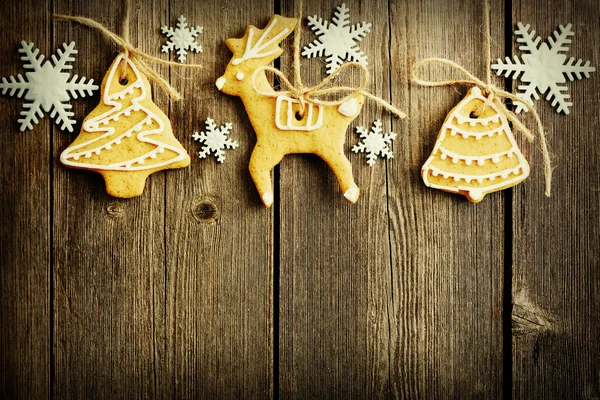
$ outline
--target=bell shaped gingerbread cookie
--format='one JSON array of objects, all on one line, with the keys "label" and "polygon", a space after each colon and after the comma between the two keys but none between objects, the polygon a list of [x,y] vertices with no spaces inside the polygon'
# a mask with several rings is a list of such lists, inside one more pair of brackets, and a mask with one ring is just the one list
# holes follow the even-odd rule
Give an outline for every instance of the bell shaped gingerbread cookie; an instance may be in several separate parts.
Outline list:
[{"label": "bell shaped gingerbread cookie", "polygon": [[426,186],[464,195],[472,202],[477,203],[487,194],[514,186],[527,178],[530,171],[528,164],[516,143],[506,118],[491,101],[481,115],[477,115],[486,99],[478,87],[473,87],[467,95],[448,115],[442,127],[431,155],[422,168],[422,176]]},{"label": "bell shaped gingerbread cookie", "polygon": [[120,54],[114,61],[102,84],[102,98],[100,103],[84,120],[79,136],[75,140],[61,155],[60,160],[67,167],[92,170],[101,174],[105,181],[107,194],[115,197],[129,198],[141,195],[145,186],[146,179],[150,174],[166,169],[184,168],[190,164],[190,156],[173,135],[169,119],[152,101],[150,84],[147,78],[142,74],[131,60]]},{"label": "bell shaped gingerbread cookie", "polygon": [[360,114],[364,101],[364,95],[358,94],[339,106],[317,104],[309,100],[304,103],[304,110],[299,100],[283,94],[276,96],[268,96],[261,93],[274,91],[263,69],[282,54],[279,44],[283,39],[293,32],[297,19],[274,15],[263,30],[250,25],[241,39],[227,39],[226,44],[233,54],[233,59],[229,62],[223,75],[217,79],[216,85],[219,90],[226,94],[240,97],[257,137],[257,142],[250,159],[249,171],[265,207],[270,207],[274,200],[271,171],[287,154],[312,153],[318,155],[328,164],[335,174],[344,197],[351,203],[356,203],[360,192],[354,180],[351,164],[344,153],[344,147],[348,125]]}]

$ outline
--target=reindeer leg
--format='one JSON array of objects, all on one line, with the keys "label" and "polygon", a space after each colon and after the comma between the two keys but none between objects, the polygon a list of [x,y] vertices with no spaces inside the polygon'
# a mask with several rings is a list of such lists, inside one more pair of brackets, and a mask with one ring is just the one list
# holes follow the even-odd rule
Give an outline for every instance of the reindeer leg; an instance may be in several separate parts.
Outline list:
[{"label": "reindeer leg", "polygon": [[328,164],[335,174],[344,196],[350,203],[354,204],[358,200],[359,194],[359,190],[354,180],[351,163],[344,154],[343,148],[337,150],[333,149],[331,150],[323,149],[317,154]]},{"label": "reindeer leg", "polygon": [[278,152],[274,152],[273,149],[267,149],[257,144],[252,153],[249,165],[249,170],[252,178],[258,191],[264,206],[269,209],[273,202],[273,192],[271,180],[271,171],[282,159],[284,155]]}]

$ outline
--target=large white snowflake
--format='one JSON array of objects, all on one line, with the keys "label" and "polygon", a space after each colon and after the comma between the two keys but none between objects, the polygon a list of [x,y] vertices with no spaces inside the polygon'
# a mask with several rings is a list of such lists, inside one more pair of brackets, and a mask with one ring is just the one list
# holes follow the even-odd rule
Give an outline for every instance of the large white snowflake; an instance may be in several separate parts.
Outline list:
[{"label": "large white snowflake", "polygon": [[[524,26],[520,21],[515,32],[518,37],[517,42],[522,44],[519,49],[530,53],[522,55],[523,63],[514,55],[514,64],[510,58],[506,56],[506,64],[499,58],[497,64],[493,64],[492,68],[496,70],[498,75],[504,74],[507,78],[513,73],[513,79],[517,79],[522,72],[520,80],[527,84],[518,86],[519,91],[516,95],[532,106],[534,98],[539,99],[538,90],[541,95],[548,91],[546,99],[551,101],[553,107],[558,106],[556,111],[569,114],[572,103],[568,101],[570,97],[566,84],[566,78],[573,82],[574,76],[578,79],[588,78],[595,68],[590,66],[590,60],[583,65],[583,60],[571,57],[567,62],[567,56],[563,53],[570,49],[566,46],[572,42],[570,38],[575,33],[570,30],[573,25],[559,26],[560,32],[556,31],[547,39],[550,45],[544,42],[538,47],[541,38],[535,35],[535,31],[529,32],[530,24]],[[517,114],[525,109],[525,104],[515,102]]]},{"label": "large white snowflake", "polygon": [[186,19],[183,15],[178,18],[177,28],[174,29],[165,25],[161,29],[163,34],[165,34],[168,38],[167,44],[162,46],[162,52],[169,52],[176,48],[178,56],[178,61],[182,63],[186,61],[187,51],[188,50],[196,52],[202,52],[202,47],[195,42],[197,37],[203,30],[203,26],[197,26],[194,28],[189,28],[186,22]]},{"label": "large white snowflake", "polygon": [[315,57],[322,57],[324,53],[326,57],[327,74],[331,74],[337,70],[342,64],[344,60],[357,62],[363,65],[367,66],[367,57],[359,48],[356,43],[360,41],[370,32],[371,24],[363,21],[362,24],[349,25],[349,10],[344,4],[338,6],[331,23],[316,16],[308,17],[309,23],[309,27],[314,31],[318,38],[308,45],[303,48],[302,55],[308,58]]},{"label": "large white snowflake", "polygon": [[42,110],[47,113],[51,112],[50,117],[55,119],[56,124],[62,124],[60,130],[66,129],[71,133],[76,122],[73,118],[74,113],[70,110],[72,106],[66,103],[72,97],[77,100],[78,95],[84,97],[93,93],[98,87],[91,78],[86,84],[86,78],[82,76],[79,82],[76,74],[70,79],[70,72],[65,72],[73,68],[69,63],[75,61],[74,56],[77,52],[74,41],[68,45],[63,43],[63,50],[57,49],[58,57],[51,55],[52,63],[48,59],[43,65],[44,55],[39,55],[39,49],[35,48],[33,43],[21,41],[22,48],[17,51],[24,54],[21,58],[24,63],[23,68],[30,71],[25,73],[26,80],[20,73],[16,77],[2,78],[0,85],[3,94],[20,97],[24,94],[26,101],[23,105],[22,118],[17,121],[21,124],[19,130],[33,129],[33,124],[37,124],[44,114]]},{"label": "large white snowflake", "polygon": [[232,128],[232,123],[227,123],[219,128],[218,129],[213,119],[209,117],[206,121],[206,132],[201,132],[199,135],[197,131],[193,134],[193,138],[204,145],[199,153],[199,158],[204,158],[212,152],[213,152],[218,162],[221,163],[224,161],[225,157],[224,149],[233,149],[238,147],[238,143],[228,138],[227,136],[230,132]]},{"label": "large white snowflake", "polygon": [[367,154],[367,162],[371,167],[375,164],[379,154],[383,158],[393,158],[393,154],[388,146],[391,145],[392,141],[396,139],[396,133],[382,134],[382,124],[380,120],[376,120],[373,124],[370,132],[366,130],[361,126],[356,128],[357,132],[360,134],[361,142],[353,147],[352,151],[356,153],[362,152]]}]

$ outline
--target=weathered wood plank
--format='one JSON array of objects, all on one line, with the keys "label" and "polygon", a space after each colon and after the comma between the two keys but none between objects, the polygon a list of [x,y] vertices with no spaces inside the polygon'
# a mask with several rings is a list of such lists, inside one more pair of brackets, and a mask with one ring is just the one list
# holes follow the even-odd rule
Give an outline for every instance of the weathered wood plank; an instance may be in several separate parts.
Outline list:
[{"label": "weathered wood plank", "polygon": [[[429,57],[440,57],[454,60],[485,80],[485,66],[483,44],[483,6],[478,2],[459,0],[445,1],[423,0],[414,2],[392,1],[391,6],[391,24],[392,100],[408,109],[409,119],[404,122],[394,121],[393,127],[399,134],[395,149],[397,159],[389,164],[389,202],[392,267],[390,273],[389,315],[390,323],[390,387],[394,397],[434,398],[447,396],[464,397],[500,398],[502,394],[502,327],[501,323],[504,239],[504,195],[500,193],[490,195],[477,205],[470,204],[464,197],[425,187],[420,176],[421,167],[430,155],[440,128],[447,114],[464,96],[469,88],[427,88],[406,84],[411,66],[418,60]],[[503,11],[501,5],[493,1],[492,20],[492,54],[503,54]],[[458,77],[457,72],[432,67],[429,78]]]},{"label": "weathered wood plank", "polygon": [[[536,144],[523,146],[532,166],[532,176],[515,191],[514,201],[513,306],[513,385],[515,398],[600,398],[600,249],[600,179],[597,173],[600,169],[599,102],[600,78],[597,71],[588,79],[567,84],[573,105],[570,115],[557,114],[546,100],[539,100],[536,107],[544,123],[555,162],[552,198],[544,197],[542,158]],[[598,43],[600,4],[592,0],[573,2],[554,0],[532,2],[513,0],[513,26],[518,22],[528,23],[544,39],[560,26],[572,22],[574,32],[567,56],[590,60],[597,69],[600,65],[600,50]],[[515,54],[523,54],[514,46]],[[532,121],[526,115],[524,121]]]},{"label": "weathered wood plank", "polygon": [[[349,205],[342,195],[335,176],[324,161],[313,155],[295,155],[284,158],[280,168],[281,181],[280,326],[280,394],[282,398],[372,398],[389,396],[389,360],[388,356],[390,284],[388,226],[386,195],[386,163],[381,161],[369,169],[364,156],[349,151],[358,141],[355,126],[370,127],[374,120],[382,119],[386,130],[390,129],[389,114],[373,103],[367,101],[361,114],[350,126],[347,132],[346,154],[352,162],[356,181],[361,190],[357,205]],[[387,99],[389,95],[389,70],[387,1],[368,2],[346,1],[353,23],[365,21],[374,23],[371,31],[360,44],[360,48],[368,55],[372,79],[368,90]],[[304,2],[304,24],[302,46],[316,38],[306,24],[306,16],[315,15],[331,21],[337,3],[308,0]],[[325,76],[324,59],[308,60],[302,57],[303,74],[306,84],[315,84]],[[281,69],[291,74],[292,49],[286,46]],[[287,16],[296,15],[293,2],[281,1],[282,13]],[[360,82],[360,76],[355,73],[352,82]]]},{"label": "weathered wood plank", "polygon": [[[7,398],[48,398],[50,387],[50,290],[49,270],[50,248],[50,181],[48,157],[50,153],[50,129],[47,116],[31,131],[20,133],[18,121],[24,100],[1,95],[0,101],[2,133],[0,137],[0,393]],[[0,68],[0,76],[5,77],[21,74],[25,76],[19,51],[21,41],[33,42],[47,57],[56,49],[50,44],[49,1],[24,0],[0,3],[0,25],[6,28],[0,39],[0,50],[3,62]]]},{"label": "weathered wood plank", "polygon": [[[215,80],[223,74],[232,55],[224,44],[227,38],[242,37],[248,25],[264,26],[273,12],[273,2],[268,0],[254,1],[243,6],[236,2],[179,0],[171,0],[170,24],[174,24],[182,12],[191,24],[204,25],[204,32],[198,38],[205,52],[189,56],[189,62],[199,62],[205,66],[199,71],[172,69],[172,82],[183,94],[186,100],[174,103],[172,110],[174,131],[192,157],[192,166],[169,178],[167,182],[166,246],[167,256],[167,305],[166,314],[168,330],[167,349],[172,354],[176,395],[185,398],[271,398],[273,389],[273,211],[263,209],[248,172],[248,164],[255,137],[240,99],[221,94],[215,87]],[[197,157],[202,145],[192,139],[193,132],[205,130],[204,120],[211,116],[218,124],[233,123],[231,138],[239,142],[240,148],[227,152],[224,164],[218,164],[212,157],[202,160]]]},{"label": "weathered wood plank", "polygon": [[[54,138],[54,250],[54,328],[55,376],[54,395],[58,398],[111,398],[152,397],[172,390],[173,382],[164,376],[164,304],[166,300],[164,215],[165,211],[165,175],[179,173],[175,171],[150,175],[142,196],[128,200],[110,198],[105,192],[104,183],[100,176],[91,172],[63,168],[58,161],[60,153],[76,136],[55,131]],[[77,73],[101,80],[119,50],[95,31],[72,23],[55,22],[55,42],[75,40],[79,51]],[[130,40],[151,54],[161,54],[155,39],[160,35],[158,27],[167,20],[168,0],[132,1]],[[120,34],[124,9],[122,1],[80,3],[63,0],[54,0],[55,12],[91,17]],[[77,101],[74,110],[79,121],[96,106],[99,100],[99,94],[92,98]],[[163,93],[155,89],[153,93],[156,104],[164,110],[168,110],[168,103]],[[160,70],[168,76],[166,68]]]}]

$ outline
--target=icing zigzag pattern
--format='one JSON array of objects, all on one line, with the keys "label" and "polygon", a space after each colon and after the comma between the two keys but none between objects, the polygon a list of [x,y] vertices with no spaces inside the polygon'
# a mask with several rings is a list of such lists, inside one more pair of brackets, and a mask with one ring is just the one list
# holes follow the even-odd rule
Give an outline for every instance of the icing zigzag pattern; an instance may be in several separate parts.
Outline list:
[{"label": "icing zigzag pattern", "polygon": [[102,101],[88,116],[83,124],[79,135],[75,140],[61,155],[60,159],[63,164],[69,167],[93,170],[103,175],[108,193],[116,197],[133,197],[142,193],[146,177],[150,174],[164,169],[181,168],[190,164],[189,155],[173,135],[170,123],[165,114],[152,102],[149,80],[142,74],[131,60],[125,60],[122,53],[114,61],[102,84]]}]

